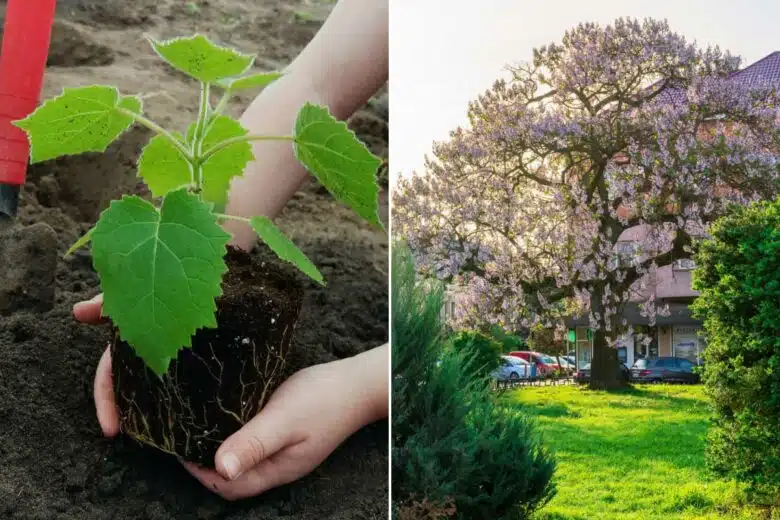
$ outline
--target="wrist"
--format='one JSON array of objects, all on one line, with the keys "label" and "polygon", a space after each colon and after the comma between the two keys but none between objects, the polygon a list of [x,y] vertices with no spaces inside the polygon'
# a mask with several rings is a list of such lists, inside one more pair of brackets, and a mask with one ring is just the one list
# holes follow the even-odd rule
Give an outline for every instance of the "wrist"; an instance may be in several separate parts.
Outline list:
[{"label": "wrist", "polygon": [[343,364],[344,380],[350,382],[348,386],[348,399],[352,402],[354,431],[375,421],[388,417],[389,395],[388,387],[389,383],[387,352],[389,348],[385,345],[337,362]]}]

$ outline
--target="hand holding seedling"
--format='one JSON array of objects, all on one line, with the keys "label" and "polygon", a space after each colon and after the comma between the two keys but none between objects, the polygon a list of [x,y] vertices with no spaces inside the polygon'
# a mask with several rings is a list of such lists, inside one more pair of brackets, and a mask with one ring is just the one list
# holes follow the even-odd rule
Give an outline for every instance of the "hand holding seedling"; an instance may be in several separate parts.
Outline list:
[{"label": "hand holding seedling", "polygon": [[[249,496],[305,475],[315,467],[344,439],[367,422],[387,416],[387,350],[385,346],[352,359],[305,369],[280,386],[257,417],[249,421],[220,447],[215,460],[218,472],[187,465],[189,470],[207,486],[229,499]],[[280,78],[259,96],[241,119],[242,126],[256,135],[278,135],[299,119],[295,112],[306,102],[321,102],[343,120],[367,101],[387,79],[386,5],[382,1],[342,0],[316,37]],[[225,213],[242,216],[246,219],[220,221],[223,227],[233,233],[232,243],[244,249],[251,248],[257,239],[250,224],[252,215],[276,216],[307,174],[292,154],[289,141],[253,140],[252,151],[257,159],[248,163],[243,176],[235,175]],[[95,400],[99,421],[105,434],[113,437],[119,430],[119,418],[112,379],[111,354],[107,348],[100,362],[95,379]],[[100,321],[102,299],[76,305],[74,313],[78,319],[88,322]],[[223,457],[232,452],[241,463],[241,477],[231,481]],[[262,444],[266,455],[259,457],[256,439],[271,436]],[[312,394],[328,393],[327,403],[311,399]],[[272,436],[278,439],[272,449],[264,444],[273,442]],[[360,174],[345,168],[344,174]],[[373,199],[373,216],[377,208]]]},{"label": "hand holding seedling", "polygon": [[[185,462],[184,467],[205,486],[227,499],[234,500],[256,495],[301,478],[313,470],[348,437],[362,427],[387,415],[388,386],[387,373],[388,349],[386,345],[353,357],[303,369],[284,382],[257,416],[224,442],[216,456],[216,472]],[[119,424],[111,375],[111,357],[107,348],[100,361],[95,378],[94,394],[97,413],[101,428],[106,436],[113,437],[119,433]],[[74,311],[77,318],[87,323],[100,322],[101,297],[79,304]]]}]

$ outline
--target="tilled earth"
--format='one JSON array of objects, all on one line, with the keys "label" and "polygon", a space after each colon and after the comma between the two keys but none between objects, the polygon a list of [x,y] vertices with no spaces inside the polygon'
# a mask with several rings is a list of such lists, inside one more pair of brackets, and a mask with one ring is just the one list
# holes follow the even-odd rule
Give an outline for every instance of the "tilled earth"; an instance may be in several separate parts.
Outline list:
[{"label": "tilled earth", "polygon": [[[17,226],[0,234],[0,518],[27,520],[182,519],[370,519],[387,517],[387,422],[376,423],[355,434],[310,476],[251,500],[228,504],[204,488],[169,457],[125,439],[107,440],[101,436],[92,401],[92,377],[109,333],[105,328],[80,325],[71,316],[71,304],[100,292],[88,252],[81,251],[66,261],[61,258],[67,247],[91,225],[109,200],[129,191],[138,191],[134,162],[149,134],[133,129],[103,155],[90,155],[59,160],[30,168]],[[299,1],[216,0],[193,2],[174,0],[60,0],[44,94],[55,95],[62,87],[95,83],[112,84],[129,93],[163,90],[171,94],[147,103],[150,114],[159,123],[177,128],[186,124],[196,103],[191,84],[162,66],[148,49],[143,33],[165,38],[198,32],[259,55],[258,66],[267,70],[284,67],[312,37],[329,11],[328,3]],[[306,282],[306,295],[288,373],[306,366],[356,354],[387,341],[387,234],[369,227],[312,182],[291,201],[278,223],[321,269],[330,284],[324,289]],[[387,156],[387,96],[381,96],[354,117],[350,124],[376,153]],[[386,221],[386,195],[380,197]]]}]

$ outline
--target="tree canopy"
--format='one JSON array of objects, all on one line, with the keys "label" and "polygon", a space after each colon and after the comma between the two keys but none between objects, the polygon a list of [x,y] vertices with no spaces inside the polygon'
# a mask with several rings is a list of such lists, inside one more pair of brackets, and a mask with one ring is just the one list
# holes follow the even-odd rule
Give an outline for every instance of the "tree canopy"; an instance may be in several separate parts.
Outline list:
[{"label": "tree canopy", "polygon": [[534,49],[532,61],[511,68],[512,78],[499,80],[468,107],[469,127],[454,130],[447,141],[436,143],[423,172],[400,179],[393,196],[394,230],[406,239],[423,273],[464,286],[459,318],[463,326],[476,327],[485,321],[519,329],[540,322],[552,327],[566,315],[588,315],[597,347],[617,338],[628,326],[619,316],[622,305],[637,300],[650,321],[666,309],[656,303],[650,281],[656,269],[691,255],[691,243],[706,232],[708,223],[725,213],[729,205],[774,197],[778,190],[778,92],[776,86],[762,81],[742,82],[731,79],[741,60],[715,47],[699,48],[671,30],[665,21],[618,19],[612,25],[582,24],[566,32],[561,42]]}]

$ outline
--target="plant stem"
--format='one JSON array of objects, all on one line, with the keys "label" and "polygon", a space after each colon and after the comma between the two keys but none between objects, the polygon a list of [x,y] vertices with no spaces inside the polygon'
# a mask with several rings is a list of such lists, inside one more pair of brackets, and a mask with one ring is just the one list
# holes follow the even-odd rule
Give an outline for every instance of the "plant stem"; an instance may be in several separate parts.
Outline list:
[{"label": "plant stem", "polygon": [[198,196],[202,200],[203,171],[202,167],[203,161],[199,160],[202,150],[202,145],[205,134],[205,127],[210,114],[210,83],[201,83],[201,89],[200,104],[198,117],[191,146],[192,150],[191,152],[194,159],[193,163],[195,178],[195,190]]},{"label": "plant stem", "polygon": [[290,136],[269,136],[247,135],[229,139],[217,144],[208,150],[199,157],[201,163],[206,161],[214,154],[232,145],[243,142],[260,141],[289,141],[294,142],[296,137]]},{"label": "plant stem", "polygon": [[188,161],[193,162],[194,160],[190,152],[183,143],[172,134],[146,117],[123,108],[116,108],[116,110],[123,114],[131,117],[139,124],[168,139],[172,145],[176,147]]},{"label": "plant stem", "polygon": [[218,103],[212,113],[212,121],[223,112],[231,98],[232,92],[227,88],[223,94],[223,95]]},{"label": "plant stem", "polygon": [[220,99],[215,107],[210,113],[205,126],[204,135],[208,134],[208,133],[216,120],[222,114],[231,98],[231,94],[232,94],[229,90],[225,90],[224,94]]},{"label": "plant stem", "polygon": [[229,220],[239,221],[247,223],[251,223],[251,219],[243,217],[232,215],[225,214],[221,213],[215,213],[215,215],[218,219]]}]

